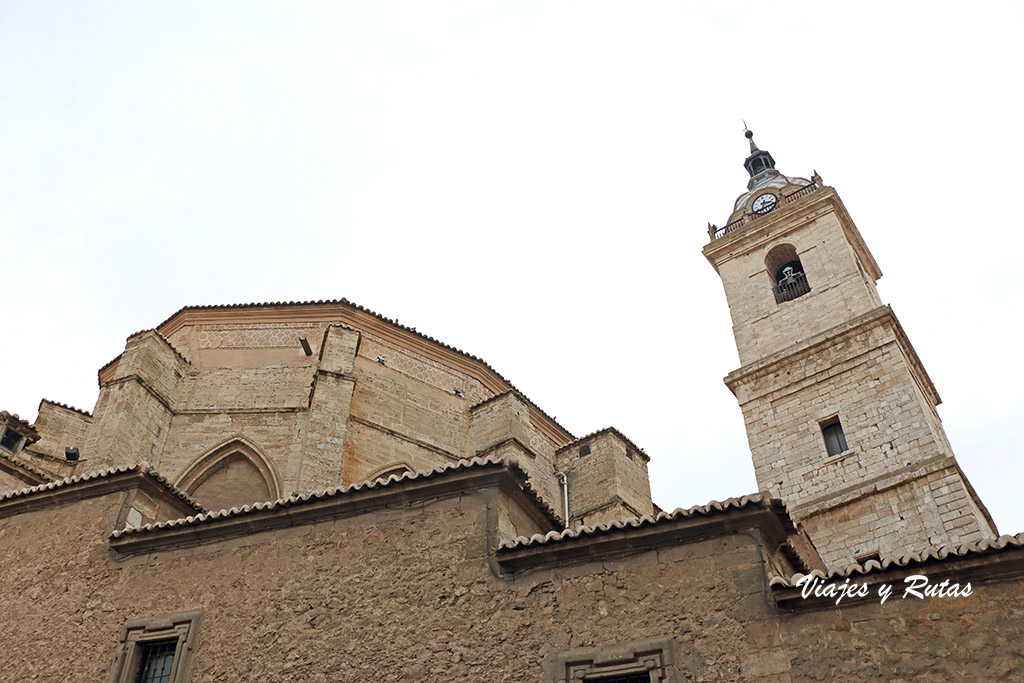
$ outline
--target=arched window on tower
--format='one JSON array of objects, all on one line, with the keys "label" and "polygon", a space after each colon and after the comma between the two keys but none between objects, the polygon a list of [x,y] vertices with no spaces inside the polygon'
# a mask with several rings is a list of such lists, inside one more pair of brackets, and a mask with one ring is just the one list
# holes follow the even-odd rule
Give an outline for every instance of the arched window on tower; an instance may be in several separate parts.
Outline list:
[{"label": "arched window on tower", "polygon": [[773,281],[773,292],[777,304],[790,301],[810,292],[810,287],[803,267],[794,247],[788,244],[782,244],[770,249],[765,261],[767,270]]}]

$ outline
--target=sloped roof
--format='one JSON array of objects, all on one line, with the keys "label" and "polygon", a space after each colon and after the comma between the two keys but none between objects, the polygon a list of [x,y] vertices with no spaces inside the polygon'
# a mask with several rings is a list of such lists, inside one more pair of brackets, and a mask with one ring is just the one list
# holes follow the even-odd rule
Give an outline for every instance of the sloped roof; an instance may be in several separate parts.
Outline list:
[{"label": "sloped roof", "polygon": [[[312,493],[294,494],[285,498],[203,513],[179,519],[147,524],[114,531],[111,538],[140,536],[165,529],[202,525],[261,512],[301,506],[321,500],[344,497],[362,491],[398,487],[405,483],[419,480],[439,478],[456,471],[496,466],[514,468],[525,480],[527,472],[513,459],[495,456],[459,460],[428,470],[420,470],[362,482],[348,486],[333,487]],[[554,510],[543,501],[527,479],[522,489],[544,513],[556,524],[560,521]]]},{"label": "sloped roof", "polygon": [[954,560],[1001,551],[1007,549],[1024,548],[1024,532],[1013,536],[1004,535],[994,539],[986,539],[972,543],[956,546],[936,546],[905,554],[895,559],[887,558],[881,561],[872,559],[862,563],[854,563],[841,570],[832,570],[826,573],[816,569],[808,574],[797,573],[790,577],[773,577],[768,584],[773,588],[793,588],[806,576],[817,577],[824,580],[843,579],[886,571],[891,568],[899,568]]},{"label": "sloped roof", "polygon": [[766,493],[757,493],[735,498],[729,498],[722,502],[714,500],[704,505],[696,506],[686,509],[678,508],[671,512],[660,512],[653,516],[647,515],[637,518],[629,518],[591,526],[585,525],[576,528],[549,532],[544,535],[536,534],[529,537],[520,537],[507,541],[502,541],[497,550],[511,550],[533,546],[566,542],[616,531],[655,525],[681,519],[703,516],[709,516],[735,510],[758,507],[765,508],[781,513],[789,530],[795,530],[782,502]]},{"label": "sloped roof", "polygon": [[22,470],[26,473],[20,476],[26,476],[31,480],[33,477],[43,481],[52,481],[56,478],[51,474],[34,466],[30,463],[0,450],[0,458],[11,465]]},{"label": "sloped roof", "polygon": [[629,447],[640,455],[649,463],[650,457],[643,449],[638,446],[634,442],[615,427],[611,426],[592,432],[556,449],[560,452],[589,440],[609,433],[614,435],[626,443]]},{"label": "sloped roof", "polygon": [[40,438],[33,425],[19,417],[19,415],[10,413],[4,410],[0,410],[0,424],[6,423],[18,428],[17,431],[20,431],[26,438],[27,442],[32,443]]},{"label": "sloped roof", "polygon": [[175,496],[198,511],[205,512],[204,508],[193,499],[175,486],[168,480],[147,464],[136,464],[132,465],[124,465],[65,478],[36,486],[13,491],[0,495],[0,502],[20,498],[73,486],[79,483],[110,477],[121,473],[138,472],[152,478]]}]

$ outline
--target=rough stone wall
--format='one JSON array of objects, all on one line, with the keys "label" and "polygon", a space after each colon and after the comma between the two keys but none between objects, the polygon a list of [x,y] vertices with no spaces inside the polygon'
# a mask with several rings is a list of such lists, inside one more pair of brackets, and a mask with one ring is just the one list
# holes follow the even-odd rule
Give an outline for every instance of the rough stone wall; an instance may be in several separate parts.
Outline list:
[{"label": "rough stone wall", "polygon": [[[741,364],[745,365],[873,309],[881,304],[874,283],[865,275],[832,206],[826,206],[807,218],[786,220],[773,230],[770,238],[762,240],[754,247],[718,264],[731,313],[734,333]],[[767,271],[765,260],[771,250],[782,243],[794,246],[805,271],[811,292],[791,301],[776,303],[773,291],[775,274]]]},{"label": "rough stone wall", "polygon": [[[1024,584],[1018,579],[977,585],[971,599],[873,602],[828,609],[779,613],[771,606],[757,533],[737,532],[667,548],[531,571],[513,579],[498,578],[489,570],[488,514],[503,503],[485,492],[212,543],[190,549],[166,550],[125,560],[112,560],[103,542],[125,498],[118,492],[55,508],[0,519],[6,562],[0,585],[6,609],[0,612],[0,668],[8,679],[49,682],[105,680],[117,657],[119,630],[127,620],[201,609],[203,618],[193,659],[194,681],[545,681],[545,662],[576,648],[602,648],[649,638],[672,641],[677,680],[729,681],[884,680],[1012,680],[1024,676],[1019,627],[1024,614]],[[55,633],[65,645],[53,648]]]},{"label": "rough stone wall", "polygon": [[299,484],[299,490],[313,490],[324,487],[324,482],[341,483],[347,431],[356,378],[352,374],[359,336],[357,331],[341,326],[329,326],[324,339],[319,366],[314,380],[309,406],[308,422],[303,444],[302,465]]}]

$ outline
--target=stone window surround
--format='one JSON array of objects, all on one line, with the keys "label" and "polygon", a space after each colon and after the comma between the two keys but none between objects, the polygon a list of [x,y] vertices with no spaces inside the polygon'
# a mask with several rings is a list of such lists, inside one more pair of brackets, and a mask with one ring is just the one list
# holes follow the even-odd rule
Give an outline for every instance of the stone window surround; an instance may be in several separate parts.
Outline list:
[{"label": "stone window surround", "polygon": [[168,615],[130,620],[122,628],[120,638],[121,647],[116,664],[108,679],[108,683],[132,683],[137,675],[144,644],[171,639],[178,639],[171,676],[170,683],[186,683],[191,680],[192,663],[191,656],[197,645],[198,633],[202,615],[201,610]]},{"label": "stone window surround", "polygon": [[2,427],[0,430],[0,435],[5,440],[9,438],[9,434],[14,436],[13,446],[9,448],[7,445],[0,445],[0,448],[5,451],[12,454],[17,454],[22,446],[25,439],[24,435],[20,433],[16,430],[9,427]]},{"label": "stone window surround", "polygon": [[648,673],[651,683],[674,683],[679,680],[676,667],[675,643],[672,639],[663,637],[645,639],[605,646],[582,648],[549,654],[544,665],[543,683],[599,683],[603,678],[639,673]]}]

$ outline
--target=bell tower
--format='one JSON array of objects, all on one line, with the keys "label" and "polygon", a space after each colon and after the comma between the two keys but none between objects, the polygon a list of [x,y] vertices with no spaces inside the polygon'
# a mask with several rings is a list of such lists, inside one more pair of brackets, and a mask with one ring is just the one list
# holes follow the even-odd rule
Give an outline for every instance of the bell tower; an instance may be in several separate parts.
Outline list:
[{"label": "bell tower", "polygon": [[780,174],[770,153],[758,149],[749,130],[750,154],[743,164],[751,177],[724,227],[709,226],[710,243],[702,251],[723,280],[741,365],[724,380],[741,405],[759,487],[781,497],[812,539],[830,569],[874,557],[897,556],[929,546],[958,545],[996,536],[995,525],[956,461],[936,411],[940,398],[890,306],[881,303],[875,284],[881,272],[835,190],[824,185],[816,171],[810,180]]}]

